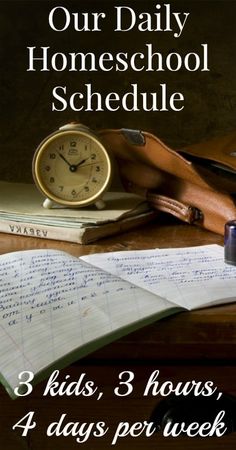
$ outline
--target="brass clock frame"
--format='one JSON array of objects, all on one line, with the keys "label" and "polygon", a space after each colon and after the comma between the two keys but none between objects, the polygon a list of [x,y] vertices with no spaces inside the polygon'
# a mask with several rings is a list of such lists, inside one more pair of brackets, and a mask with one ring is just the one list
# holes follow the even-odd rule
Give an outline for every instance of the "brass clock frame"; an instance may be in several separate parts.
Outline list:
[{"label": "brass clock frame", "polygon": [[[93,132],[88,127],[72,124],[73,125],[68,124],[49,135],[40,143],[35,152],[32,163],[32,171],[34,182],[39,190],[46,198],[44,206],[49,208],[52,207],[52,202],[67,207],[77,208],[95,204],[100,210],[103,206],[101,198],[104,192],[109,189],[112,173],[112,168],[111,159],[107,151],[103,145]],[[82,200],[66,200],[52,193],[45,183],[41,174],[40,163],[45,152],[45,151],[52,142],[57,140],[61,136],[75,136],[76,134],[91,140],[96,144],[102,152],[106,162],[107,167],[102,186],[97,192],[86,199]]]}]

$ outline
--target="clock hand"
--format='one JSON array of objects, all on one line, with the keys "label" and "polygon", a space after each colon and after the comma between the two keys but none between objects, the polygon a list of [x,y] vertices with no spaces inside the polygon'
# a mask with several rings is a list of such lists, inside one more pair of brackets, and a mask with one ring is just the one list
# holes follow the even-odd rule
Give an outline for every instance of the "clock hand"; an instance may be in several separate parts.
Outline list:
[{"label": "clock hand", "polygon": [[69,168],[70,171],[72,172],[76,172],[77,168],[83,164],[87,159],[89,159],[89,157],[87,158],[82,160],[78,163],[76,164],[71,164]]},{"label": "clock hand", "polygon": [[78,163],[74,165],[76,168],[83,164],[85,163],[83,162],[85,162],[91,157],[88,157],[82,160]]},{"label": "clock hand", "polygon": [[100,161],[96,161],[96,162],[85,164],[82,166],[84,167],[92,165],[99,164]]},{"label": "clock hand", "polygon": [[[77,168],[77,165],[73,164],[70,164],[68,160],[65,158],[63,154],[59,153],[58,153],[62,160],[63,159],[69,167],[69,169],[71,172],[75,172]],[[83,160],[81,163],[82,165]]]},{"label": "clock hand", "polygon": [[[70,164],[68,160],[66,159],[62,153],[58,153],[62,160],[63,158],[64,162],[68,165],[71,172],[75,172],[77,168],[86,162],[90,157],[88,157],[80,161],[78,162],[80,163],[74,164]],[[86,164],[86,166],[89,165],[94,164],[96,163],[89,163],[91,164]]]},{"label": "clock hand", "polygon": [[71,165],[67,160],[62,153],[58,153],[60,157],[60,158],[64,160],[65,163],[66,161],[66,163],[70,168],[71,166]]}]

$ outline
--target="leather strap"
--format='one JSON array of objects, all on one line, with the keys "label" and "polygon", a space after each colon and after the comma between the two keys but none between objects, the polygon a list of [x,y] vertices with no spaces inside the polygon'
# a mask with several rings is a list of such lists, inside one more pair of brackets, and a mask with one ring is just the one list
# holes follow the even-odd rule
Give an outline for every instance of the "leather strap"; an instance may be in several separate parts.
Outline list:
[{"label": "leather strap", "polygon": [[202,212],[197,208],[190,205],[187,205],[181,202],[169,197],[155,193],[147,192],[147,199],[154,208],[164,212],[169,213],[173,215],[179,219],[185,222],[192,224],[198,222],[202,220],[203,216]]}]

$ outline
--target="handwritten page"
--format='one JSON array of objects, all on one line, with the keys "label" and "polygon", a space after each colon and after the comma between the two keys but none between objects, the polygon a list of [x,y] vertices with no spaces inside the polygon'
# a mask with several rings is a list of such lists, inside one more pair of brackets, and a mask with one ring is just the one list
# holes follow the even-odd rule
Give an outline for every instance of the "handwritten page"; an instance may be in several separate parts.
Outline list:
[{"label": "handwritten page", "polygon": [[125,330],[129,327],[128,331],[123,331],[120,335],[137,328],[141,320],[154,321],[157,314],[161,317],[176,311],[176,307],[167,301],[114,276],[92,266],[66,253],[52,250],[31,250],[0,255],[0,370],[5,383],[13,387],[17,386],[19,372],[27,369],[36,373],[79,348],[76,359],[84,355],[83,347],[89,344],[88,350],[92,350],[98,346],[97,342],[101,338],[112,336],[117,330]]},{"label": "handwritten page", "polygon": [[217,245],[209,245],[205,246],[175,249],[162,249],[96,254],[85,256],[82,259],[119,277],[171,301],[189,310],[214,305],[225,302],[232,302],[236,300],[236,267],[225,264],[224,259],[223,248]]}]

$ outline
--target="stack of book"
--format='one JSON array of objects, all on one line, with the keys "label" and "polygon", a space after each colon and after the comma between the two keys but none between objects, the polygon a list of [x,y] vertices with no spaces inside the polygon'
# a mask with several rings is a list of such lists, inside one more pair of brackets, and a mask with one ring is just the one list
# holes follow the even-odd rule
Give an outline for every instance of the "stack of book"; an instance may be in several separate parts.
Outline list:
[{"label": "stack of book", "polygon": [[33,237],[60,240],[86,244],[94,241],[103,237],[119,233],[144,224],[154,218],[156,214],[143,198],[131,193],[123,192],[107,192],[104,197],[106,207],[102,210],[97,210],[95,206],[77,209],[72,209],[56,206],[51,209],[46,209],[42,206],[44,199],[33,184],[13,183],[0,181],[0,231],[2,232],[23,235]]}]

